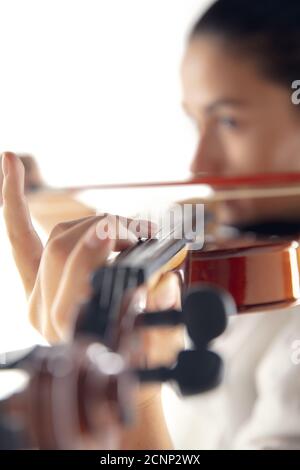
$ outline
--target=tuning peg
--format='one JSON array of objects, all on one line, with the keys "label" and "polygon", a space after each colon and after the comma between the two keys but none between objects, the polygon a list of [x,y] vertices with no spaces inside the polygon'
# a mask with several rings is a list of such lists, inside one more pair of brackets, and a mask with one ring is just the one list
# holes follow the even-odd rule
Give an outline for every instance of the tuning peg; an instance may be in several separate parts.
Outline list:
[{"label": "tuning peg", "polygon": [[203,349],[201,350],[193,350],[181,351],[178,356],[177,363],[173,368],[161,367],[153,369],[145,369],[136,371],[137,376],[142,383],[155,382],[165,382],[170,381],[176,383],[182,396],[188,396],[193,395],[207,391],[216,387],[221,381],[223,373],[223,363],[220,357],[214,352]]},{"label": "tuning peg", "polygon": [[170,326],[174,326],[184,324],[187,330],[189,336],[197,348],[203,347],[213,339],[217,337],[223,333],[227,324],[227,317],[237,311],[233,300],[229,294],[224,290],[210,285],[203,284],[189,290],[185,296],[182,303],[182,311],[178,310],[170,310],[144,313],[137,316],[136,322],[136,326],[141,327]]},{"label": "tuning peg", "polygon": [[184,322],[189,336],[197,348],[203,347],[215,338],[221,335],[226,330],[228,316],[236,313],[236,307],[232,298],[225,290],[206,284],[190,289],[183,300],[183,308]]}]

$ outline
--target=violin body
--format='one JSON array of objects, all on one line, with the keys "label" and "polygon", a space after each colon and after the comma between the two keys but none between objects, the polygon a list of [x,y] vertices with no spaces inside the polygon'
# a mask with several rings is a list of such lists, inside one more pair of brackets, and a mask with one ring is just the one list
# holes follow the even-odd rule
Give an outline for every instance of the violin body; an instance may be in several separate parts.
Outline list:
[{"label": "violin body", "polygon": [[194,284],[203,282],[212,284],[223,288],[231,294],[236,304],[239,313],[245,313],[287,307],[299,303],[300,297],[299,271],[300,251],[299,240],[255,240],[245,237],[205,244],[204,249],[199,251],[189,251],[184,269],[184,276],[185,284],[188,288]]}]

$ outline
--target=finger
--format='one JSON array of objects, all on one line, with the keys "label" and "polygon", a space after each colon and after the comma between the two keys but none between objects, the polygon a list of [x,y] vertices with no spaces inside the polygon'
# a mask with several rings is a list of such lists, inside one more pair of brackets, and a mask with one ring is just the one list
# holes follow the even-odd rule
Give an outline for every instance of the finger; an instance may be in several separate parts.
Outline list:
[{"label": "finger", "polygon": [[124,218],[126,217],[119,216],[119,219],[124,226],[126,227],[139,238],[153,238],[155,234],[156,234],[158,229],[157,224],[148,220],[140,219]]},{"label": "finger", "polygon": [[65,222],[60,223],[55,226],[52,230],[48,240],[48,243],[52,242],[52,240],[63,239],[61,240],[67,239],[70,247],[70,251],[74,248],[80,237],[93,225],[105,217],[103,214],[98,216],[90,216]]},{"label": "finger", "polygon": [[[55,252],[59,251],[66,256],[73,250],[79,240],[89,229],[89,228],[97,223],[97,228],[96,228],[99,239],[104,239],[108,237],[115,240],[114,251],[121,251],[137,243],[138,239],[134,233],[126,227],[128,219],[108,214],[109,215],[102,215],[85,218],[60,224],[55,227],[49,239],[47,246],[55,244]],[[145,235],[146,229],[144,226],[143,232]]]},{"label": "finger", "polygon": [[43,247],[39,238],[33,227],[26,200],[24,193],[24,168],[22,163],[14,153],[7,152],[2,155],[3,187],[2,186],[3,205],[3,212],[9,238],[12,246],[14,258],[25,288],[27,295],[29,295],[34,285],[42,253]]},{"label": "finger", "polygon": [[[183,348],[183,332],[182,327],[165,327],[163,328],[153,328],[142,332],[142,342],[145,355],[144,358],[146,366],[151,367],[155,367],[171,363],[175,360],[177,352]],[[172,309],[179,309],[181,296],[180,289],[180,284],[178,276],[174,273],[169,272],[163,275],[157,285],[148,293],[147,306],[147,311],[152,311]]]},{"label": "finger", "polygon": [[97,234],[97,226],[94,224],[80,240],[70,255],[65,265],[62,275],[61,280],[51,311],[51,321],[58,335],[62,339],[67,339],[71,331],[74,320],[76,318],[77,308],[82,301],[87,299],[91,292],[90,279],[91,274],[100,266],[104,264],[111,251],[114,247],[115,241],[108,237],[101,240]]},{"label": "finger", "polygon": [[[105,240],[109,238],[114,241],[112,249],[119,251],[135,244],[138,240],[136,236],[125,227],[120,221],[119,217],[108,215],[107,217],[101,216],[88,218],[61,224],[57,226],[44,251],[43,262],[47,269],[43,277],[43,282],[45,285],[47,279],[47,288],[44,292],[43,299],[47,312],[55,312],[50,315],[38,315],[35,308],[31,308],[34,323],[38,324],[38,328],[50,341],[55,342],[58,338],[62,338],[63,334],[62,330],[67,328],[72,314],[67,305],[69,301],[75,308],[79,300],[86,296],[89,291],[89,277],[84,271],[85,262],[75,261],[73,264],[68,260],[73,258],[78,249],[78,244],[81,246],[80,240],[87,236],[90,229],[96,238],[95,243],[97,247],[105,244]],[[90,270],[95,264],[96,268],[102,260],[101,251],[94,253],[90,265],[88,256],[84,257]],[[79,281],[79,285],[72,281],[72,286],[67,284],[62,279],[72,279],[73,275],[69,277],[69,272],[67,267],[71,264],[75,268],[70,268],[76,276],[75,281]],[[81,281],[80,273],[85,276],[85,282]],[[56,306],[58,301],[53,302],[57,297],[59,301],[60,308]],[[57,322],[56,328],[52,325]],[[58,322],[55,321],[58,316]]]},{"label": "finger", "polygon": [[50,238],[45,248],[42,260],[43,276],[42,284],[47,286],[43,295],[43,302],[46,306],[46,310],[50,311],[55,297],[61,281],[61,277],[69,256],[76,247],[82,237],[89,231],[91,227],[94,227],[99,244],[103,239],[110,238],[114,240],[114,249],[118,251],[129,247],[137,243],[137,238],[131,233],[125,234],[127,238],[115,240],[116,236],[114,232],[114,227],[111,226],[111,216],[103,217],[103,216],[90,219],[86,219],[61,232],[59,227],[54,231],[59,234]]},{"label": "finger", "polygon": [[[41,285],[43,288],[43,304],[47,312],[50,312],[57,292],[60,284],[64,269],[70,255],[83,236],[88,232],[91,227],[96,227],[96,221],[99,221],[99,218],[92,217],[94,218],[77,221],[79,223],[70,224],[71,228],[67,229],[59,227],[66,224],[59,224],[54,230],[45,247],[41,263],[41,273],[42,271]],[[39,329],[44,331],[46,327],[39,327]]]},{"label": "finger", "polygon": [[95,221],[100,220],[105,217],[109,217],[111,222],[111,228],[114,224],[118,227],[118,223],[129,230],[137,236],[135,237],[146,238],[153,236],[157,231],[157,225],[152,222],[147,220],[127,218],[122,216],[117,216],[106,213],[96,215],[89,216],[60,223],[53,228],[50,238],[52,238],[57,235],[68,230],[73,227],[80,226],[85,227],[81,224],[86,224],[86,228],[87,227],[95,222]]},{"label": "finger", "polygon": [[154,235],[157,230],[156,224],[147,220],[128,218],[121,216],[105,213],[104,214],[92,217],[87,217],[81,220],[83,221],[70,221],[58,225],[62,231],[76,226],[77,224],[86,223],[87,226],[95,221],[105,218],[109,219],[110,238],[114,238],[117,242],[116,247],[118,251],[123,249],[122,240],[129,240],[129,242],[137,241],[138,238],[148,238]]},{"label": "finger", "polygon": [[181,295],[179,277],[174,273],[170,272],[165,274],[161,277],[159,281],[154,287],[148,294],[147,303],[147,310],[163,310],[175,308],[180,308],[180,303]]},{"label": "finger", "polygon": [[87,217],[83,217],[79,219],[75,219],[69,220],[66,222],[61,222],[60,224],[56,225],[52,231],[52,232],[57,231],[61,233],[71,228],[76,227],[76,225],[90,221],[95,222],[96,217],[99,217],[99,219],[104,216],[88,215]]}]

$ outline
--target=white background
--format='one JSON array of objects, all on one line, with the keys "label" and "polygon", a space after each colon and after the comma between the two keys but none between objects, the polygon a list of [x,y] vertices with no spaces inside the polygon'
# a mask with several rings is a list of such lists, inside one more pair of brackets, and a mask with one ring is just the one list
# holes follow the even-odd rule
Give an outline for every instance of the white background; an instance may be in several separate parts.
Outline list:
[{"label": "white background", "polygon": [[0,0],[0,149],[34,153],[48,182],[54,185],[79,184],[183,177],[187,173],[194,146],[194,134],[181,109],[181,97],[179,67],[186,36],[192,23],[210,0]]},{"label": "white background", "polygon": [[[8,150],[32,153],[38,161],[46,181],[53,186],[107,182],[170,179],[182,178],[188,174],[188,164],[194,149],[194,131],[181,110],[181,95],[179,69],[187,33],[198,14],[211,0],[0,0],[0,151]],[[40,339],[28,324],[24,293],[12,260],[0,209],[0,352],[26,347]],[[5,389],[11,385],[5,377]],[[0,393],[5,391],[0,382]]]}]

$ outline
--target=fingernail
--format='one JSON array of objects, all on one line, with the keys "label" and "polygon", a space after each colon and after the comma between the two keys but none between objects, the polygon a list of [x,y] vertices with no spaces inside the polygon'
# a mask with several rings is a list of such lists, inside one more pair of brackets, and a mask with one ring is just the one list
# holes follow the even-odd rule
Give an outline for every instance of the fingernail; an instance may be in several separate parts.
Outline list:
[{"label": "fingernail", "polygon": [[9,172],[9,159],[7,155],[7,154],[4,153],[2,156],[2,171],[4,176],[7,177]]}]

